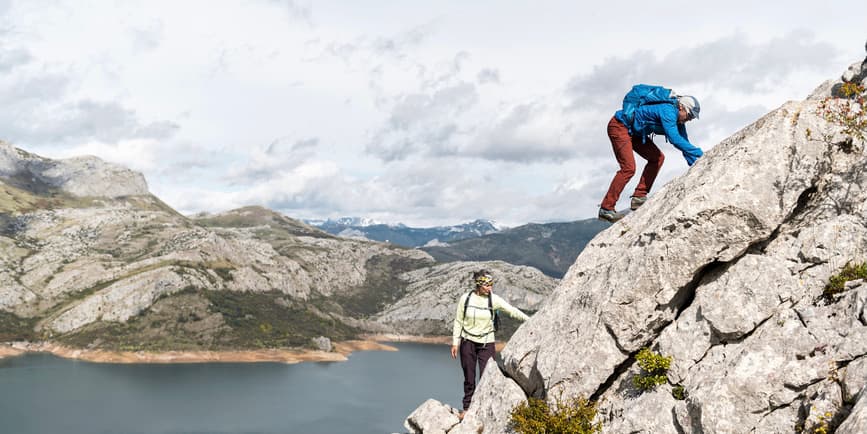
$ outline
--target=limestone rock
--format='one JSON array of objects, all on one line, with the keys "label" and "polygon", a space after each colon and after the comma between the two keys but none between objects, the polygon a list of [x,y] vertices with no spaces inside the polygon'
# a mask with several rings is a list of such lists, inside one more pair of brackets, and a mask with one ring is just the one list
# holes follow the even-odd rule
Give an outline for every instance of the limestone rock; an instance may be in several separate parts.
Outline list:
[{"label": "limestone rock", "polygon": [[322,351],[330,352],[333,348],[331,340],[328,338],[323,336],[320,336],[312,339],[312,341],[316,348]]},{"label": "limestone rock", "polygon": [[445,434],[454,426],[459,422],[457,411],[454,409],[433,399],[429,399],[419,407],[405,420],[404,425],[412,434]]},{"label": "limestone rock", "polygon": [[480,379],[470,407],[460,425],[451,430],[448,434],[498,434],[514,432],[509,428],[511,411],[516,406],[527,399],[523,391],[517,384],[504,376],[499,366],[494,363],[489,363]]},{"label": "limestone rock", "polygon": [[8,143],[0,142],[0,177],[16,180],[18,185],[28,190],[39,192],[56,189],[78,196],[116,197],[149,194],[146,182],[142,174],[103,161],[94,157],[80,157],[56,161],[43,158],[17,149]]},{"label": "limestone rock", "polygon": [[[826,283],[847,263],[867,262],[867,159],[864,141],[844,135],[840,126],[828,123],[819,111],[819,100],[832,95],[841,83],[838,79],[806,101],[786,103],[712,148],[689,171],[654,193],[645,205],[593,238],[537,313],[515,333],[502,353],[505,375],[520,385],[525,395],[547,398],[558,395],[603,397],[603,432],[785,432],[822,423],[817,412],[830,413],[832,426],[863,410],[862,360],[867,356],[867,284],[850,282],[843,293],[830,299],[821,296]],[[637,396],[623,386],[634,372],[634,355],[643,347],[651,347],[674,360],[668,375],[669,384],[650,394]],[[687,399],[679,402],[664,396],[666,386],[683,385]],[[862,396],[853,410],[851,396]],[[485,384],[476,393],[492,393]],[[845,78],[857,79],[859,72]]]},{"label": "limestone rock", "polygon": [[867,393],[862,392],[851,413],[841,425],[837,428],[836,433],[839,434],[862,434],[867,432]]}]

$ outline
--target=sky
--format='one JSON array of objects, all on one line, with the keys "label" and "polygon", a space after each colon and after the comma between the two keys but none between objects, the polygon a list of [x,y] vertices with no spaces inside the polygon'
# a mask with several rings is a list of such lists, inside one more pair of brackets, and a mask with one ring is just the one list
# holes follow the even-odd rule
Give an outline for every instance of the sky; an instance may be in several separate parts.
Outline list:
[{"label": "sky", "polygon": [[[617,168],[605,127],[633,83],[659,84],[699,99],[702,117],[687,124],[691,142],[705,150],[789,100],[801,100],[825,80],[839,77],[851,63],[864,59],[867,36],[867,1],[715,2],[657,1],[649,8],[646,2],[512,1],[148,0],[0,1],[0,139],[49,159],[91,155],[143,172],[151,192],[182,213],[217,213],[248,205],[262,205],[297,219],[319,219],[354,216],[414,226],[448,225],[486,218],[504,226],[593,218]],[[655,140],[667,158],[653,191],[690,169],[676,149],[659,137]],[[638,176],[625,189],[617,208],[626,208]]]}]

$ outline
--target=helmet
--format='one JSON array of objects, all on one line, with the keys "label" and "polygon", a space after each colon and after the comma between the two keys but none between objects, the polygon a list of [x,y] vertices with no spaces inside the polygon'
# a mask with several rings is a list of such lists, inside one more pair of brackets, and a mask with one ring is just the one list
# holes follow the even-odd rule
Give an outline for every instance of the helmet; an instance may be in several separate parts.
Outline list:
[{"label": "helmet", "polygon": [[688,95],[678,96],[678,103],[685,108],[686,108],[690,118],[698,119],[700,112],[700,105],[696,98],[692,96]]}]

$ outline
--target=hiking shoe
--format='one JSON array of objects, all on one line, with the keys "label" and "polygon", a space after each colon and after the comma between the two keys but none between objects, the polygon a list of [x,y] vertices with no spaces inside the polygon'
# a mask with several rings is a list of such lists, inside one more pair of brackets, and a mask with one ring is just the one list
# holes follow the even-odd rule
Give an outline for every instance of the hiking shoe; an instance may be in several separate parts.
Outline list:
[{"label": "hiking shoe", "polygon": [[625,215],[617,212],[613,210],[608,210],[600,208],[598,215],[598,219],[610,222],[610,223],[614,223],[623,218]]},{"label": "hiking shoe", "polygon": [[648,198],[645,196],[642,197],[632,196],[631,199],[630,209],[634,211],[635,210],[636,210],[646,202]]}]

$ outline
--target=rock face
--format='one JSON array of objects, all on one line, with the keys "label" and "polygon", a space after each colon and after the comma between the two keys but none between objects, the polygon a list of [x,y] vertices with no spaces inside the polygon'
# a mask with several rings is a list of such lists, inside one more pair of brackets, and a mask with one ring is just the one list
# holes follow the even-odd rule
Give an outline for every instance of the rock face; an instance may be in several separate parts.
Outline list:
[{"label": "rock face", "polygon": [[95,157],[80,157],[57,161],[43,158],[20,150],[7,143],[0,142],[0,178],[5,178],[7,182],[17,186],[25,186],[32,190],[42,192],[54,189],[77,196],[114,197],[149,194],[146,182],[142,174],[128,169],[107,163]]},{"label": "rock face", "polygon": [[[639,209],[594,238],[535,316],[518,329],[502,353],[505,375],[531,397],[582,396],[601,400],[598,418],[605,432],[685,433],[810,432],[825,425],[863,432],[867,345],[867,285],[850,281],[845,292],[829,301],[821,297],[826,284],[845,264],[867,262],[867,160],[864,140],[823,119],[820,101],[841,83],[825,84],[806,101],[787,103],[714,147],[683,176],[670,182]],[[634,389],[631,378],[638,373],[634,355],[645,346],[673,358],[667,384],[644,394]],[[486,433],[501,422],[482,416],[480,423]],[[685,399],[675,399],[670,392],[675,385],[684,387]],[[863,79],[865,74],[859,63],[847,77]],[[476,393],[496,395],[486,383]],[[840,99],[829,104],[848,104]]]}]

